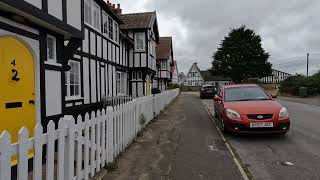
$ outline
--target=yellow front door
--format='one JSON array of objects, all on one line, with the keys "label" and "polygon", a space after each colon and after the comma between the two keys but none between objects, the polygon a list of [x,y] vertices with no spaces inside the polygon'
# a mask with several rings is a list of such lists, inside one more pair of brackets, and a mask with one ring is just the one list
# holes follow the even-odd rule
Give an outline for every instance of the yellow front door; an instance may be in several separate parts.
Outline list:
[{"label": "yellow front door", "polygon": [[6,129],[11,135],[13,144],[18,141],[18,133],[21,127],[26,127],[29,132],[29,136],[33,136],[33,133],[36,121],[35,114],[35,82],[34,61],[32,53],[28,47],[24,43],[17,39],[9,36],[10,37],[0,37],[0,86],[1,84],[0,93],[0,133]]},{"label": "yellow front door", "polygon": [[149,96],[151,93],[151,89],[150,76],[148,75],[146,75],[146,96]]}]

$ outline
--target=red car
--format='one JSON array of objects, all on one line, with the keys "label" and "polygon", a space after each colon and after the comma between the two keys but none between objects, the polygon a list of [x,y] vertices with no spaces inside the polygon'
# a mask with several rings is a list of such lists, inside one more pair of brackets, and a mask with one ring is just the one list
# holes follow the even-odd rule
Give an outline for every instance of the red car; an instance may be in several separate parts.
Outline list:
[{"label": "red car", "polygon": [[242,133],[276,133],[284,135],[289,131],[290,125],[290,121],[287,109],[273,99],[277,97],[275,95],[271,95],[267,93],[264,89],[257,85],[251,84],[243,84],[239,85],[229,85],[221,87],[214,98],[215,117],[221,121],[222,132]]}]

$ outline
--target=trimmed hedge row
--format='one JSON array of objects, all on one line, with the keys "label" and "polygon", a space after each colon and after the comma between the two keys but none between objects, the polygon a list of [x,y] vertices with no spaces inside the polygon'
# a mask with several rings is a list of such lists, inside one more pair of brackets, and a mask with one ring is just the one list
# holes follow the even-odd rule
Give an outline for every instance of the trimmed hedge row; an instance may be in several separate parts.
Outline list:
[{"label": "trimmed hedge row", "polygon": [[299,95],[299,90],[301,87],[305,87],[308,88],[308,95],[312,96],[319,95],[320,93],[320,72],[318,72],[318,73],[312,76],[308,77],[302,75],[298,75],[292,76],[287,79],[281,83],[280,90],[281,93],[285,93],[293,95]]}]

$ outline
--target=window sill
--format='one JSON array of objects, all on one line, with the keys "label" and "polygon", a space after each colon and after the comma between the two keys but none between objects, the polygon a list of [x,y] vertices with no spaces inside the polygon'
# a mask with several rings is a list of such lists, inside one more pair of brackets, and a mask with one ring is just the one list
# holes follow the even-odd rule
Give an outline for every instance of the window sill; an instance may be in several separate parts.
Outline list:
[{"label": "window sill", "polygon": [[53,60],[49,59],[51,60],[45,61],[45,64],[55,66],[62,67],[62,64],[56,62],[52,62],[57,60]]},{"label": "window sill", "polygon": [[85,99],[84,98],[79,96],[73,96],[69,97],[65,97],[65,100],[68,101],[81,100]]},{"label": "window sill", "polygon": [[143,52],[146,53],[147,51],[142,49],[140,50],[135,49],[134,52],[141,52],[139,53]]}]

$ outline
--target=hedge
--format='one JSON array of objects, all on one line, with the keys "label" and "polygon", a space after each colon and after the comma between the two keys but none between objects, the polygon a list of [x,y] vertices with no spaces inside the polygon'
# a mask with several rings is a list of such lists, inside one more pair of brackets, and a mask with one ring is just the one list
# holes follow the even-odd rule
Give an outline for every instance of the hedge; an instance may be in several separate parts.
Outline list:
[{"label": "hedge", "polygon": [[293,95],[299,95],[299,91],[300,87],[307,87],[308,89],[308,95],[312,96],[319,95],[320,93],[320,72],[318,72],[318,73],[312,76],[308,77],[301,75],[297,74],[299,75],[292,76],[287,79],[281,83],[280,90],[281,93],[285,93]]}]

